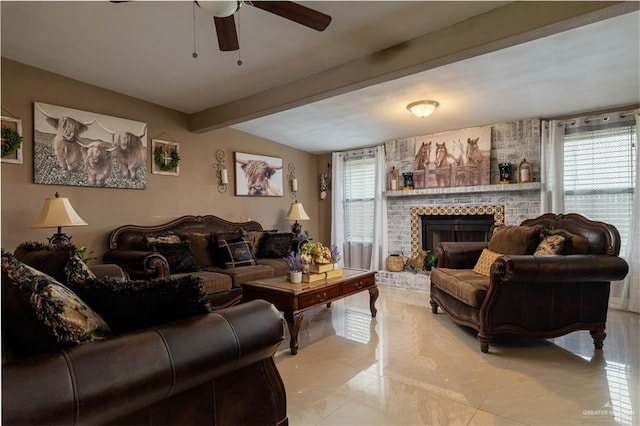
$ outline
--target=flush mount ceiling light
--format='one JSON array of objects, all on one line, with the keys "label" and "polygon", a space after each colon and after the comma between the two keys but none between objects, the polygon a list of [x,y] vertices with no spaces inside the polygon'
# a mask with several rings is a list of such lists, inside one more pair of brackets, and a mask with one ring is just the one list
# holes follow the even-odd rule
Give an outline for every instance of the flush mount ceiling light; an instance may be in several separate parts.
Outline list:
[{"label": "flush mount ceiling light", "polygon": [[439,103],[435,101],[431,100],[423,100],[417,101],[412,103],[407,106],[407,109],[414,115],[419,118],[423,118],[427,117],[432,114],[439,105]]}]

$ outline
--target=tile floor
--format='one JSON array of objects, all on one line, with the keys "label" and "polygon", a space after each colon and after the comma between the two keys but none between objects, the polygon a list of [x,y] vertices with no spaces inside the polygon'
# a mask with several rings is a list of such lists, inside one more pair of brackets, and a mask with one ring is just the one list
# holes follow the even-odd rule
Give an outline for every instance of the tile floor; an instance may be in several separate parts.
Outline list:
[{"label": "tile floor", "polygon": [[287,338],[276,354],[276,361],[286,387],[290,425],[609,425],[640,425],[640,315],[610,310],[603,351],[595,351],[588,331],[579,331],[556,339],[533,340],[504,335],[490,349],[490,354],[481,354],[474,332],[455,324],[444,314],[432,315],[428,302],[428,293],[380,287],[377,319],[371,319],[368,304],[368,293],[361,293],[334,303],[331,308],[320,307],[305,313],[300,333],[300,349],[297,356],[290,356]]}]

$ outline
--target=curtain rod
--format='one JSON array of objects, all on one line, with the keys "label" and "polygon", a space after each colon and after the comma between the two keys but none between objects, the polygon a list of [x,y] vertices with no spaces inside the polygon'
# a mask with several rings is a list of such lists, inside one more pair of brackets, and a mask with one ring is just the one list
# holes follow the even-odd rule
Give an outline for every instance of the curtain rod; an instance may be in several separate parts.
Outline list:
[{"label": "curtain rod", "polygon": [[604,121],[608,121],[613,115],[616,118],[624,118],[632,116],[637,112],[640,111],[640,108],[635,110],[631,110],[625,111],[620,112],[616,111],[598,115],[592,116],[577,117],[572,119],[565,120],[561,120],[556,123],[560,126],[565,125],[572,125],[576,124],[578,120],[582,119],[585,123],[589,123],[600,120]]}]

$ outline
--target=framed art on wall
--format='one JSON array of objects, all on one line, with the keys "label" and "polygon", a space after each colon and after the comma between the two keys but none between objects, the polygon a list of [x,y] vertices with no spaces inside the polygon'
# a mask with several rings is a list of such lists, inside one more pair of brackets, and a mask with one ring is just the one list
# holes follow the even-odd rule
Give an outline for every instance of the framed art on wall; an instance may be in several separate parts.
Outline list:
[{"label": "framed art on wall", "polygon": [[23,164],[22,139],[22,120],[10,117],[1,116],[1,121],[2,135],[1,139],[2,147],[2,156],[1,161],[6,163]]},{"label": "framed art on wall", "polygon": [[34,102],[34,183],[45,184],[135,189],[145,189],[147,168],[147,123],[64,107]]},{"label": "framed art on wall", "polygon": [[154,174],[179,176],[179,164],[180,160],[179,151],[179,144],[177,143],[156,139],[152,139],[152,173]]},{"label": "framed art on wall", "polygon": [[283,175],[282,171],[283,163],[281,158],[246,153],[234,152],[234,167],[235,173],[236,191],[235,195],[242,196],[283,196]]}]

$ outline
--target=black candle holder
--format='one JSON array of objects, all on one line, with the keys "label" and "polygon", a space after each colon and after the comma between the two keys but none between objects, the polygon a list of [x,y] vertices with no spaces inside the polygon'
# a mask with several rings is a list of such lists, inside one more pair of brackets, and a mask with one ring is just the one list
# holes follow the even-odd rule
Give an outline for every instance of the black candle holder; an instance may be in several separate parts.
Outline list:
[{"label": "black candle holder", "polygon": [[509,163],[499,163],[498,166],[499,167],[500,179],[499,183],[502,184],[510,184],[512,179],[512,173],[511,164]]}]

